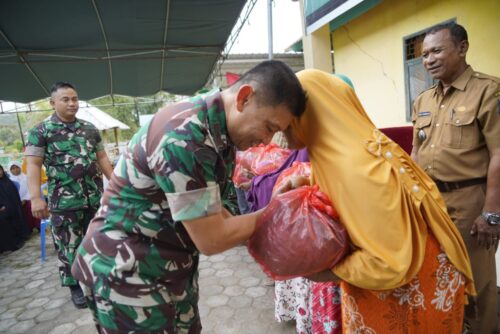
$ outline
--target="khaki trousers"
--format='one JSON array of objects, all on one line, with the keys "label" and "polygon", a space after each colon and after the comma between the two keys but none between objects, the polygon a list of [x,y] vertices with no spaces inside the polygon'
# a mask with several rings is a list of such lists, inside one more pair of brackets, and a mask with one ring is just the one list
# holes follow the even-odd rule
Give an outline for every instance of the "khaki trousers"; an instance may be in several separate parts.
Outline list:
[{"label": "khaki trousers", "polygon": [[495,249],[486,250],[486,247],[481,247],[477,244],[476,237],[470,235],[470,231],[475,220],[481,213],[485,199],[486,185],[476,185],[449,192],[441,193],[447,206],[448,212],[451,218],[459,230],[463,238],[468,251],[472,267],[476,289],[478,294],[475,299],[469,298],[469,304],[465,308],[465,319],[471,326],[475,334],[486,334],[495,333],[497,320],[496,307],[497,302]]}]

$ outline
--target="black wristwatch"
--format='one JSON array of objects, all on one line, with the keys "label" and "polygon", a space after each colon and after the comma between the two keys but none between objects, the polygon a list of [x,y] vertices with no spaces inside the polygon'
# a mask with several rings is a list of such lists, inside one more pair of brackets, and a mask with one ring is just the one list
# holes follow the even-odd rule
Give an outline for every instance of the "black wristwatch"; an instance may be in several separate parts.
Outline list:
[{"label": "black wristwatch", "polygon": [[496,226],[500,225],[500,213],[495,213],[482,211],[481,216],[489,225]]}]

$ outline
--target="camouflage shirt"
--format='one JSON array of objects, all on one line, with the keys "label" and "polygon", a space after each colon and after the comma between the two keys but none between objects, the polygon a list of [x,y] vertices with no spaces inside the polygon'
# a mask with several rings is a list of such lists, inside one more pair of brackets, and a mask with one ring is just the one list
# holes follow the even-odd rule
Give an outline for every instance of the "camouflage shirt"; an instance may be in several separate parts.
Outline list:
[{"label": "camouflage shirt", "polygon": [[91,123],[78,119],[72,123],[63,123],[54,112],[51,117],[29,131],[25,151],[25,156],[37,156],[42,157],[48,178],[49,211],[56,212],[92,208],[97,209],[102,195],[102,178],[96,162],[96,152],[103,150],[101,138],[97,129]]},{"label": "camouflage shirt", "polygon": [[196,305],[198,297],[197,279],[198,251],[181,222],[214,214],[220,212],[223,204],[231,210],[236,206],[235,193],[231,178],[234,166],[235,150],[228,137],[225,114],[219,90],[214,90],[204,95],[200,95],[160,110],[151,121],[137,132],[118,162],[103,198],[102,204],[92,224],[96,228],[86,236],[79,249],[73,272],[78,280],[89,286],[102,297],[120,304],[147,307],[171,302],[192,305]]}]

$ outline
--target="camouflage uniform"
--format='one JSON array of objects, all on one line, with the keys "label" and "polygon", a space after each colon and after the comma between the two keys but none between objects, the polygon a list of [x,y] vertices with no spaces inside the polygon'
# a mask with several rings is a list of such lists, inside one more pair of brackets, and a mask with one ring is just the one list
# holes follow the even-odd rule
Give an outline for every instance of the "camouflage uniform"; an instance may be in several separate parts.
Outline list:
[{"label": "camouflage uniform", "polygon": [[198,270],[199,253],[181,222],[214,214],[222,211],[222,204],[235,213],[236,206],[234,187],[231,180],[234,165],[235,151],[228,136],[222,100],[218,89],[204,95],[200,95],[160,110],[149,124],[139,130],[118,162],[111,180],[103,196],[102,204],[79,250],[73,269],[76,278],[91,289],[86,291],[89,306],[102,333],[114,333],[118,331],[168,333],[200,333],[201,326],[198,310]]},{"label": "camouflage uniform", "polygon": [[55,246],[58,253],[60,278],[63,286],[75,286],[77,282],[71,273],[71,266],[74,260],[75,254],[90,221],[97,210],[102,193],[102,179],[96,163],[96,152],[103,150],[101,138],[97,129],[90,123],[78,119],[72,123],[63,123],[54,112],[49,120],[44,121],[29,131],[25,155],[43,157],[48,179],[48,205],[51,216],[51,225]]}]

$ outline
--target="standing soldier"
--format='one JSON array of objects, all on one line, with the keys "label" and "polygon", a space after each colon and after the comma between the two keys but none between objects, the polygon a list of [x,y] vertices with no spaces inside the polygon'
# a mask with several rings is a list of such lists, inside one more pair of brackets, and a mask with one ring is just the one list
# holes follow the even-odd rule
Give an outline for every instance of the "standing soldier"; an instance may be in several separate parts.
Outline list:
[{"label": "standing soldier", "polygon": [[[34,218],[47,219],[51,214],[51,225],[59,260],[59,272],[62,285],[70,288],[72,301],[77,308],[86,308],[86,301],[76,279],[71,275],[71,266],[75,258],[75,253],[86,231],[88,225],[98,208],[102,192],[102,180],[96,164],[98,164],[107,178],[110,178],[112,171],[111,165],[104,150],[101,138],[98,131],[92,124],[76,118],[79,105],[77,93],[74,87],[70,83],[56,82],[51,89],[50,103],[55,112],[49,119],[44,121],[29,131],[25,154],[27,163],[28,185],[32,203],[32,211]],[[48,174],[48,205],[42,197],[40,189],[40,179],[42,164],[44,164]]]},{"label": "standing soldier", "polygon": [[467,305],[465,311],[465,320],[473,333],[482,334],[494,333],[497,321],[496,308],[496,271],[495,254],[500,233],[500,112],[499,108],[500,82],[498,78],[474,71],[466,62],[466,55],[469,45],[466,30],[460,25],[453,23],[435,27],[426,33],[423,43],[423,65],[434,79],[439,80],[438,84],[425,91],[415,100],[413,113],[414,133],[412,157],[436,183],[446,204],[450,216],[461,233],[468,251],[471,262],[475,284],[478,296]]}]

